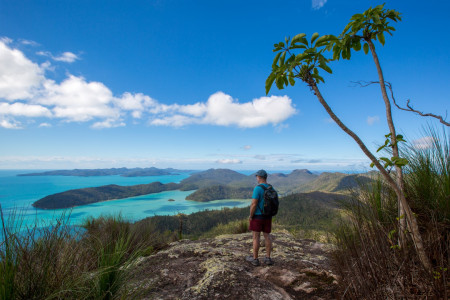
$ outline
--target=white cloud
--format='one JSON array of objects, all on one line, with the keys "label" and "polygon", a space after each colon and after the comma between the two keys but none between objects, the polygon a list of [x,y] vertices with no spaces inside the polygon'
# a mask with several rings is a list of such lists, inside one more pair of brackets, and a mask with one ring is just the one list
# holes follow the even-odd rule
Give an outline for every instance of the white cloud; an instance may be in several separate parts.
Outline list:
[{"label": "white cloud", "polygon": [[8,129],[22,129],[21,124],[18,122],[5,119],[0,119],[0,127],[2,127]]},{"label": "white cloud", "polygon": [[327,0],[312,0],[312,8],[315,10],[317,10],[323,7],[327,2]]},{"label": "white cloud", "polygon": [[81,59],[77,55],[71,52],[65,52],[58,56],[54,56],[51,52],[47,51],[38,51],[36,54],[43,56],[48,57],[54,60],[54,61],[58,61],[63,62],[72,63],[75,61]]},{"label": "white cloud", "polygon": [[74,121],[83,122],[88,121],[94,118],[118,118],[121,112],[111,105],[113,98],[112,92],[100,82],[86,82],[84,78],[71,75],[60,84],[56,84],[53,80],[47,80],[44,85],[45,89],[43,95],[36,100],[39,104],[54,107],[52,110],[55,117],[65,119],[68,121]]},{"label": "white cloud", "polygon": [[[0,38],[0,105],[0,114],[4,116],[2,123],[4,128],[21,128],[20,122],[16,118],[23,118],[44,117],[61,120],[65,122],[84,122],[93,121],[92,128],[108,128],[125,126],[126,117],[130,115],[134,119],[148,118],[149,125],[180,127],[192,124],[214,125],[221,126],[235,126],[243,128],[252,128],[271,124],[280,130],[288,126],[281,123],[296,113],[295,109],[290,98],[286,96],[261,97],[248,102],[242,103],[221,91],[211,95],[206,102],[199,102],[185,105],[160,103],[149,96],[139,93],[132,93],[126,92],[118,97],[113,95],[112,91],[101,82],[89,81],[82,77],[69,74],[61,83],[45,77],[45,72],[55,67],[47,61],[40,65],[31,61],[20,50],[11,48],[12,40],[7,38]],[[72,62],[79,57],[71,52],[64,52],[61,56],[55,57],[49,52],[42,51],[37,54],[49,57],[57,61]],[[22,43],[33,44],[32,42],[24,41]]]},{"label": "white cloud", "polygon": [[39,46],[39,43],[36,42],[31,40],[20,39],[20,42],[25,45],[35,46]]},{"label": "white cloud", "polygon": [[375,123],[380,121],[380,120],[379,116],[369,116],[367,119],[367,124],[369,125],[373,125]]},{"label": "white cloud", "polygon": [[16,49],[11,49],[7,44],[3,38],[0,42],[0,99],[4,99],[9,101],[29,99],[33,97],[35,91],[45,79],[42,71],[38,64],[34,63],[24,56],[22,52]]},{"label": "white cloud", "polygon": [[0,42],[5,44],[9,44],[12,43],[12,39],[11,39],[7,37],[0,37]]},{"label": "white cloud", "polygon": [[119,120],[119,121],[115,119],[106,119],[106,120],[94,123],[91,127],[95,129],[111,128],[118,127],[123,127],[127,125],[123,122]]},{"label": "white cloud", "polygon": [[216,163],[223,164],[242,164],[243,162],[241,160],[237,159],[220,159],[216,161]]},{"label": "white cloud", "polygon": [[122,98],[115,98],[114,100],[116,105],[120,108],[124,110],[131,111],[134,118],[141,118],[144,111],[150,107],[153,108],[158,105],[157,101],[153,99],[148,96],[141,93],[133,94],[127,92],[122,95]]},{"label": "white cloud", "polygon": [[208,124],[222,126],[229,126],[233,125],[244,128],[252,128],[271,124],[276,125],[284,121],[296,113],[296,111],[292,104],[292,100],[286,96],[280,96],[262,97],[246,103],[240,103],[228,95],[222,92],[217,92],[209,97],[207,103],[197,103],[193,105],[182,105],[162,106],[152,111],[155,113],[161,112],[167,114],[156,118],[151,121],[151,125],[182,126],[192,124]]},{"label": "white cloud", "polygon": [[6,103],[0,103],[0,115],[24,116],[29,117],[51,117],[51,113],[49,109],[40,105],[34,105],[26,104],[18,102],[12,104]]},{"label": "white cloud", "polygon": [[52,127],[53,126],[49,123],[43,122],[45,123],[38,124],[40,125],[37,127],[44,128]]},{"label": "white cloud", "polygon": [[70,63],[74,62],[75,60],[79,60],[80,58],[75,54],[71,52],[65,52],[59,56],[54,57],[52,58],[56,61],[60,61]]},{"label": "white cloud", "polygon": [[253,147],[250,145],[244,145],[242,148],[245,150],[249,150]]},{"label": "white cloud", "polygon": [[426,136],[428,137],[425,137],[415,140],[412,141],[413,147],[417,149],[428,149],[432,147],[434,143],[434,138],[430,136]]},{"label": "white cloud", "polygon": [[287,124],[278,124],[275,128],[275,132],[279,133],[283,131],[285,129],[289,128],[289,125]]}]

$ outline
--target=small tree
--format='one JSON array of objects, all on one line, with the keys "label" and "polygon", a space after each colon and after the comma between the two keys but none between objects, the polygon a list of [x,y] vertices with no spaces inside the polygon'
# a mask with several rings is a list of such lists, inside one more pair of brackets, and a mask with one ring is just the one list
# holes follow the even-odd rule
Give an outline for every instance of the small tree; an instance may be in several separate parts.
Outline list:
[{"label": "small tree", "polygon": [[[326,35],[319,37],[319,33],[314,33],[309,42],[306,38],[306,34],[302,33],[274,45],[274,52],[278,52],[275,57],[272,66],[272,71],[266,81],[266,95],[270,90],[274,82],[280,90],[289,85],[293,86],[298,79],[306,83],[314,93],[331,118],[335,121],[342,130],[352,137],[366,155],[377,168],[396,193],[399,207],[400,237],[405,231],[405,219],[410,230],[410,234],[421,262],[426,270],[431,271],[431,265],[424,249],[422,239],[418,228],[417,221],[405,197],[401,167],[408,162],[399,156],[398,142],[404,141],[401,135],[397,135],[392,117],[390,101],[387,95],[383,74],[373,41],[378,40],[383,46],[385,42],[384,34],[396,30],[389,25],[389,20],[396,21],[401,20],[399,13],[393,10],[386,10],[382,4],[374,8],[370,8],[363,13],[354,15],[339,37],[331,35]],[[386,136],[386,142],[378,151],[386,147],[391,147],[393,156],[389,158],[384,157],[377,159],[369,150],[360,138],[338,118],[323,97],[318,87],[319,82],[325,82],[318,69],[333,73],[328,62],[341,58],[350,60],[352,51],[358,51],[362,49],[367,54],[370,50],[376,66],[380,83],[381,91],[386,109],[386,116],[390,132]],[[397,173],[397,182],[392,178],[385,168],[395,166]],[[333,53],[333,60],[324,56],[331,49]],[[401,238],[401,245],[404,245],[404,238]],[[384,160],[384,166],[379,162]]]}]

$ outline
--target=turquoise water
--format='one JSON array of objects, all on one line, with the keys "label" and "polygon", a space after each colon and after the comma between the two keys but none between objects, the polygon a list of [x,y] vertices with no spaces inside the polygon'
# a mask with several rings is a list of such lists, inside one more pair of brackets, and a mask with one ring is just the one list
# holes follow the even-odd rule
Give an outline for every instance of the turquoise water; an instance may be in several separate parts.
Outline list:
[{"label": "turquoise water", "polygon": [[[31,225],[36,223],[49,224],[63,214],[70,214],[70,223],[74,225],[79,224],[88,217],[97,217],[103,215],[116,215],[120,214],[129,221],[137,221],[155,215],[172,215],[180,213],[188,214],[204,210],[219,209],[225,207],[244,207],[250,205],[250,200],[219,200],[206,203],[184,200],[192,191],[170,191],[116,200],[107,201],[73,208],[69,210],[45,210],[33,208],[31,204],[37,200],[48,195],[68,190],[89,187],[93,187],[110,184],[127,185],[145,184],[158,181],[163,183],[178,182],[188,177],[191,173],[184,173],[177,175],[137,177],[105,176],[86,177],[64,176],[17,176],[17,174],[36,172],[36,170],[29,171],[23,170],[0,170],[0,202],[5,218],[14,213],[20,214],[25,225]],[[176,201],[167,201],[171,199]]]}]

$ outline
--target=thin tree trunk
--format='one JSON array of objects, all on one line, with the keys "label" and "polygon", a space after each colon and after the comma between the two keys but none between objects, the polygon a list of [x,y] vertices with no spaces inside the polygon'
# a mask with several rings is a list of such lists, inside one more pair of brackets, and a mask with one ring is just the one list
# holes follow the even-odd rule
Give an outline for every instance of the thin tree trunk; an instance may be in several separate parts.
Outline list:
[{"label": "thin tree trunk", "polygon": [[[389,128],[390,129],[392,145],[392,152],[394,157],[399,157],[399,153],[397,141],[396,137],[397,137],[395,128],[392,116],[391,105],[390,101],[387,94],[384,78],[380,63],[377,55],[375,49],[374,45],[371,39],[366,39],[367,42],[377,69],[380,85],[382,96],[385,104],[386,110],[386,117]],[[406,249],[406,225],[405,210],[399,198],[398,201],[398,205],[399,239],[399,244],[402,249]],[[404,191],[404,187],[403,174],[401,167],[395,166],[396,171],[397,175],[397,183],[402,191]]]},{"label": "thin tree trunk", "polygon": [[419,257],[424,267],[427,271],[431,271],[431,265],[425,252],[416,219],[408,204],[403,192],[397,183],[392,178],[375,157],[369,150],[358,136],[345,125],[334,113],[322,96],[314,80],[310,77],[307,81],[308,85],[311,87],[319,101],[333,120],[334,120],[341,129],[353,138],[366,155],[374,164],[394,190],[399,198],[399,201],[403,206],[405,210],[405,215],[411,227],[411,236],[413,240]]}]

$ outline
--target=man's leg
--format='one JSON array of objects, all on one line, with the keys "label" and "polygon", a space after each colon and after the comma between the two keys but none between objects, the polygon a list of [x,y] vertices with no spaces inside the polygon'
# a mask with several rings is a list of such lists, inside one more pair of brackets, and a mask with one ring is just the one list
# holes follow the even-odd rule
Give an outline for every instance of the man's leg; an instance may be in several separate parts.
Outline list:
[{"label": "man's leg", "polygon": [[267,233],[263,232],[265,241],[266,257],[270,257],[271,255],[272,246],[272,242],[270,233]]},{"label": "man's leg", "polygon": [[260,232],[253,231],[253,256],[256,260],[258,257],[259,248],[260,238]]}]

